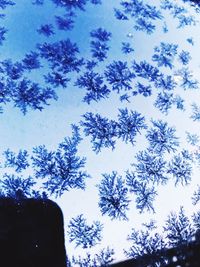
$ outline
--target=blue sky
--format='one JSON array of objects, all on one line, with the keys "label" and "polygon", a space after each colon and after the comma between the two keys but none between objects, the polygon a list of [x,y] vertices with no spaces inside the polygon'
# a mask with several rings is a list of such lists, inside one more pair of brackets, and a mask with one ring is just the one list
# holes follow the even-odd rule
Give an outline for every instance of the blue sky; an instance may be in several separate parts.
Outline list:
[{"label": "blue sky", "polygon": [[[55,15],[60,15],[64,13],[63,9],[55,6],[50,0],[46,0],[43,6],[32,5],[30,0],[17,0],[15,6],[6,8],[6,17],[2,22],[9,31],[6,35],[6,40],[0,48],[0,61],[10,58],[16,61],[22,59],[26,53],[35,49],[36,43],[51,42],[67,38],[77,43],[82,57],[91,59],[90,48],[90,31],[99,27],[104,28],[112,33],[109,55],[107,59],[96,68],[99,73],[103,73],[104,68],[114,60],[127,61],[130,65],[133,60],[146,60],[150,62],[155,46],[163,42],[179,44],[179,51],[186,50],[190,52],[192,59],[188,67],[193,71],[194,77],[199,80],[200,59],[199,55],[200,39],[198,22],[193,26],[177,29],[177,22],[168,13],[163,11],[164,18],[156,23],[157,29],[153,34],[148,35],[141,31],[135,31],[133,27],[134,21],[119,21],[114,16],[113,8],[120,8],[120,0],[103,0],[101,5],[94,6],[88,2],[85,13],[78,10],[74,29],[68,32],[56,30],[56,34],[49,38],[39,35],[37,31],[41,24],[52,23]],[[117,94],[113,91],[109,98],[96,103],[87,104],[82,102],[84,94],[84,89],[80,89],[72,85],[79,74],[71,74],[72,81],[68,84],[67,88],[57,88],[58,101],[51,101],[49,106],[45,107],[43,111],[31,111],[24,115],[10,104],[4,108],[4,113],[0,115],[0,154],[8,148],[16,152],[20,149],[25,149],[31,152],[33,147],[44,144],[50,149],[55,149],[64,138],[71,135],[71,123],[79,124],[83,114],[89,111],[100,114],[111,119],[116,119],[118,112],[118,108],[128,108],[140,112],[144,115],[149,127],[151,118],[156,119],[162,119],[168,122],[170,126],[175,126],[180,140],[180,148],[186,148],[190,151],[197,149],[186,142],[186,131],[199,134],[200,127],[198,121],[194,122],[191,119],[191,104],[200,100],[199,90],[190,90],[184,91],[179,82],[176,88],[176,93],[181,95],[186,100],[186,111],[182,111],[172,108],[166,116],[153,106],[156,94],[148,98],[142,96],[132,97],[130,103],[125,102],[121,103]],[[97,155],[92,151],[90,138],[84,136],[79,148],[79,155],[87,157],[86,169],[91,176],[86,183],[86,191],[74,190],[65,193],[62,197],[55,200],[61,206],[64,216],[66,231],[69,220],[82,212],[90,223],[95,220],[100,220],[104,225],[102,243],[89,250],[95,253],[101,248],[109,245],[116,250],[115,260],[124,260],[123,249],[130,246],[126,239],[132,228],[140,229],[142,222],[156,219],[161,230],[167,216],[171,210],[178,211],[181,204],[190,216],[198,208],[192,205],[191,197],[199,181],[199,167],[194,165],[191,185],[185,187],[179,186],[175,188],[172,180],[165,186],[159,186],[158,196],[155,202],[155,214],[147,213],[139,214],[135,207],[134,195],[128,213],[129,221],[113,221],[107,216],[102,216],[98,207],[98,191],[96,186],[101,179],[101,174],[116,171],[123,175],[134,161],[136,153],[148,146],[143,132],[137,138],[135,148],[130,144],[126,144],[119,140],[114,151],[105,148]],[[68,256],[77,255],[85,256],[87,250],[77,248],[69,242],[66,235],[66,244]],[[43,83],[43,75],[47,69],[43,61],[44,67],[39,70],[31,72],[30,77],[35,81]],[[135,51],[127,55],[121,54],[121,42],[130,42]],[[161,67],[162,71],[167,74],[176,72],[180,67],[177,61],[173,71]],[[185,4],[187,11],[198,19],[199,15],[195,13],[194,9]],[[169,28],[169,32],[163,34],[162,27],[165,20]],[[193,36],[195,43],[194,47],[185,40]],[[155,0],[148,2],[158,6],[160,1]],[[32,175],[32,171],[28,169],[27,173]],[[131,39],[127,34],[132,34]],[[2,174],[6,171],[1,169]]]}]

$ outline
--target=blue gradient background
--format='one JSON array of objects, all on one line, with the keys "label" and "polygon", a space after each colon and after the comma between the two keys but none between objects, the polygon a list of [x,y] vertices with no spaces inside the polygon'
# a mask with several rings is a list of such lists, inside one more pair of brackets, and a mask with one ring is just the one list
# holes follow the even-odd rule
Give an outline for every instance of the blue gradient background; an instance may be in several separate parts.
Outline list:
[{"label": "blue gradient background", "polygon": [[[112,32],[109,55],[108,59],[98,67],[99,73],[103,73],[104,67],[114,60],[127,60],[130,64],[134,60],[146,60],[150,62],[153,51],[153,47],[163,41],[176,43],[180,45],[180,51],[184,49],[190,51],[192,58],[190,66],[193,71],[195,78],[199,79],[200,57],[199,53],[200,41],[200,30],[199,25],[182,29],[177,29],[175,20],[166,14],[165,18],[157,23],[157,31],[151,35],[134,31],[132,21],[119,21],[115,19],[113,9],[119,6],[120,0],[103,0],[103,4],[95,6],[88,3],[85,12],[78,11],[74,29],[70,32],[60,31],[48,39],[41,35],[36,31],[41,24],[54,23],[54,16],[64,14],[63,9],[55,6],[50,0],[46,0],[43,6],[34,6],[29,0],[18,0],[16,5],[6,9],[6,18],[0,22],[9,30],[6,36],[6,40],[0,48],[0,61],[9,58],[15,61],[22,60],[25,54],[35,50],[36,43],[53,42],[63,39],[69,38],[78,44],[81,56],[85,58],[91,58],[90,51],[90,41],[89,34],[91,30],[101,27]],[[142,112],[150,126],[150,118],[166,120],[170,126],[175,126],[183,148],[188,147],[192,150],[185,140],[187,130],[197,134],[200,129],[199,122],[193,122],[189,117],[191,113],[191,103],[200,101],[199,91],[185,91],[177,86],[177,90],[184,98],[188,109],[184,112],[172,109],[167,116],[160,113],[153,105],[155,97],[147,98],[140,96],[131,99],[131,103],[121,103],[117,94],[113,91],[108,99],[88,105],[82,102],[85,91],[72,86],[78,75],[73,73],[72,80],[65,89],[57,88],[58,101],[51,101],[49,106],[45,107],[43,111],[29,111],[25,116],[10,104],[4,108],[4,113],[0,115],[0,153],[8,148],[14,151],[25,149],[31,151],[33,147],[44,144],[50,149],[55,149],[64,137],[71,135],[71,124],[80,122],[82,114],[88,111],[97,112],[111,119],[116,119],[119,108],[125,107]],[[89,138],[84,138],[79,147],[79,155],[87,157],[86,169],[92,178],[86,181],[86,191],[76,190],[71,190],[56,200],[63,210],[66,229],[70,219],[81,213],[85,215],[89,223],[98,219],[104,224],[102,243],[87,251],[97,253],[101,248],[109,246],[114,248],[116,252],[115,259],[120,260],[124,259],[123,249],[130,246],[126,239],[132,228],[140,228],[142,223],[148,221],[152,218],[157,220],[160,229],[171,210],[178,211],[180,206],[183,205],[187,214],[191,215],[197,208],[192,205],[191,196],[199,181],[199,169],[194,166],[192,183],[187,187],[175,187],[172,180],[165,186],[160,186],[155,204],[156,214],[145,213],[140,215],[132,201],[128,213],[129,221],[112,221],[106,216],[102,217],[98,205],[98,192],[96,186],[101,179],[101,173],[109,173],[113,170],[117,171],[122,175],[134,160],[136,152],[145,148],[147,144],[143,135],[137,137],[137,145],[133,147],[118,140],[115,151],[104,149],[97,155],[92,151]],[[66,248],[69,256],[86,255],[87,250],[77,248],[69,242],[66,235]],[[40,70],[32,71],[30,76],[33,81],[43,83],[45,67]],[[130,42],[135,50],[131,55],[124,55],[121,51],[121,42]],[[194,35],[195,43],[194,47],[187,43],[186,39]],[[165,19],[170,31],[164,35],[162,28]],[[198,18],[192,8],[188,11]],[[133,33],[133,38],[126,37],[128,33]],[[149,1],[156,5],[160,1]],[[1,173],[5,171],[0,168]]]}]

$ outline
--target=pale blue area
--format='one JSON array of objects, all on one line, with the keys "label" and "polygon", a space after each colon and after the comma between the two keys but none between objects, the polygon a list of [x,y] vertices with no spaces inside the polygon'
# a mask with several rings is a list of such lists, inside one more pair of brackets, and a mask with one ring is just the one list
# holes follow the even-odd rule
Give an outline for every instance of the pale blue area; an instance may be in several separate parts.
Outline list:
[{"label": "pale blue area", "polygon": [[[194,77],[200,80],[199,73],[200,60],[199,55],[200,40],[199,36],[199,25],[182,29],[176,29],[175,22],[167,14],[165,18],[169,28],[169,32],[165,34],[162,31],[163,21],[158,21],[156,33],[150,35],[134,31],[132,21],[119,21],[114,18],[113,7],[119,6],[120,1],[103,1],[102,6],[94,6],[90,4],[86,7],[86,12],[78,11],[74,30],[69,32],[56,30],[56,34],[48,39],[38,34],[36,30],[42,24],[54,22],[54,15],[63,15],[63,10],[54,6],[51,1],[46,0],[44,6],[35,6],[26,0],[19,0],[15,7],[9,7],[6,11],[6,17],[2,24],[9,29],[6,40],[0,50],[0,60],[11,58],[15,61],[22,59],[26,53],[35,49],[35,43],[54,42],[62,39],[69,38],[78,44],[82,57],[91,59],[89,43],[89,32],[101,26],[112,33],[112,38],[109,44],[111,48],[108,59],[98,67],[99,74],[103,72],[105,66],[115,60],[127,60],[130,65],[133,60],[146,60],[151,63],[151,57],[153,53],[153,47],[161,42],[172,42],[180,45],[179,52],[185,49],[191,52],[192,60],[189,66],[193,71]],[[175,126],[183,148],[194,149],[186,143],[186,131],[198,134],[200,129],[199,122],[194,122],[190,119],[191,113],[191,105],[194,101],[198,103],[200,99],[198,90],[186,91],[179,85],[176,90],[186,101],[187,112],[174,109],[170,110],[168,116],[161,114],[153,105],[155,95],[149,98],[139,96],[131,98],[131,103],[121,103],[117,94],[112,92],[110,98],[90,105],[82,102],[85,91],[73,86],[74,80],[79,74],[71,74],[72,82],[64,89],[60,88],[56,89],[59,98],[57,102],[51,100],[49,106],[45,107],[43,111],[30,111],[25,116],[17,109],[12,107],[12,103],[4,107],[4,113],[0,115],[0,154],[8,148],[14,151],[21,149],[26,149],[31,152],[32,148],[44,143],[49,149],[55,149],[64,138],[71,135],[71,124],[80,122],[82,114],[88,111],[97,112],[111,119],[117,119],[118,109],[126,107],[141,112],[146,118],[149,127],[151,118],[167,120],[170,125]],[[64,194],[61,198],[56,200],[63,209],[66,228],[70,219],[83,212],[90,222],[97,219],[104,223],[104,237],[102,243],[90,251],[97,253],[101,247],[112,246],[116,251],[116,260],[124,259],[123,248],[130,247],[126,240],[127,235],[133,227],[140,228],[142,222],[147,221],[151,218],[156,218],[161,226],[170,210],[177,210],[183,204],[188,214],[192,214],[195,209],[190,201],[192,192],[199,181],[198,174],[199,170],[195,165],[193,179],[190,187],[174,187],[172,180],[168,185],[159,188],[159,194],[155,206],[156,214],[139,214],[133,201],[127,216],[131,219],[127,222],[112,221],[106,216],[102,217],[98,205],[98,193],[95,186],[101,179],[101,174],[115,170],[122,174],[126,171],[135,160],[136,151],[145,149],[147,142],[143,135],[136,137],[137,144],[135,148],[118,140],[115,151],[104,149],[98,156],[92,151],[89,139],[84,137],[79,149],[79,155],[87,157],[86,169],[92,178],[86,182],[86,191],[72,190]],[[85,255],[86,251],[75,247],[66,239],[67,251],[69,255]],[[135,51],[128,56],[121,53],[121,42],[130,42]],[[43,83],[42,76],[46,67],[40,71],[33,71],[29,76],[35,81]],[[186,39],[194,35],[195,43],[194,47],[187,43]],[[161,67],[162,72],[168,73],[168,71]],[[132,39],[126,36],[131,33]],[[179,63],[175,62],[175,70]],[[152,1],[159,5],[158,1]],[[191,12],[196,13],[191,8]]]}]

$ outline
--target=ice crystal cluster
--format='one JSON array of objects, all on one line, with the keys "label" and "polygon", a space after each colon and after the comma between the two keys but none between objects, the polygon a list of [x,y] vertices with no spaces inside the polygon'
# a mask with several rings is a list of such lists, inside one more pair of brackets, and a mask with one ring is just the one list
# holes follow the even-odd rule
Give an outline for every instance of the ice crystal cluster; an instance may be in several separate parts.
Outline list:
[{"label": "ice crystal cluster", "polygon": [[[163,248],[174,246],[191,240],[200,228],[200,212],[198,208],[200,201],[200,188],[198,180],[200,161],[199,135],[200,125],[199,85],[199,61],[195,58],[200,44],[198,26],[200,8],[194,1],[150,0],[118,0],[114,1],[88,0],[46,0],[20,1],[0,0],[0,113],[2,124],[1,152],[0,163],[0,195],[16,198],[49,198],[62,203],[64,209],[66,240],[68,266],[92,267],[97,266],[106,266],[112,262],[128,257],[135,258],[144,254],[153,253]],[[45,134],[47,142],[40,142],[41,135],[33,138],[34,142],[22,146],[16,143],[15,136],[9,146],[6,140],[6,131],[13,131],[12,124],[7,117],[11,118],[15,118],[31,136],[31,123],[42,130],[43,125],[48,125]],[[163,220],[160,212],[164,209],[166,204],[168,213]],[[115,237],[108,236],[109,226],[117,233]],[[171,203],[170,192],[176,196],[177,204]],[[193,207],[193,214],[187,215],[188,206]],[[19,46],[20,42],[27,43],[24,47]],[[12,18],[19,22],[14,25]],[[25,27],[26,21],[30,27]]]}]

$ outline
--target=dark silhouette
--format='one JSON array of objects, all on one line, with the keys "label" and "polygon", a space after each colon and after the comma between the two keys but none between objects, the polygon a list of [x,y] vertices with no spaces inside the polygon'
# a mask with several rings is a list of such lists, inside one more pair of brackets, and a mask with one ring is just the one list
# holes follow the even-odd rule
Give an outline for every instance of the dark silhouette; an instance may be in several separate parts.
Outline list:
[{"label": "dark silhouette", "polygon": [[13,198],[0,198],[0,266],[5,267],[66,267],[66,255],[64,243],[63,218],[60,208],[53,202],[49,200],[35,199],[25,199],[17,200]]}]

